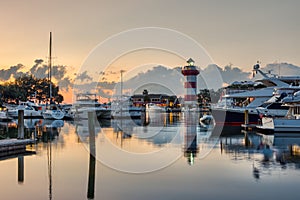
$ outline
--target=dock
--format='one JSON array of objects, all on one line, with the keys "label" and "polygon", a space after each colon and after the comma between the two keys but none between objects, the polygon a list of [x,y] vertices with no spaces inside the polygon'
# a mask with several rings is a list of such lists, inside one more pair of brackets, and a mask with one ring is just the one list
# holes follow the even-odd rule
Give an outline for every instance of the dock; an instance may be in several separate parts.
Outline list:
[{"label": "dock", "polygon": [[35,140],[29,139],[2,139],[4,140],[0,140],[0,158],[12,155],[21,153],[25,153],[26,151],[26,145],[34,144],[35,142]]}]

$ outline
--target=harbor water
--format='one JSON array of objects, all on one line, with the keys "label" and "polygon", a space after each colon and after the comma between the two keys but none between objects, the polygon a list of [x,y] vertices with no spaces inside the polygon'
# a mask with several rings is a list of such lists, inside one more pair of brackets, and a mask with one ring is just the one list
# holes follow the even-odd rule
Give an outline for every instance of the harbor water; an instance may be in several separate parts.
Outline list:
[{"label": "harbor water", "polygon": [[[26,135],[34,134],[39,139],[36,144],[27,146],[27,153],[18,155],[0,158],[0,177],[1,199],[9,199],[13,200],[24,199],[97,199],[114,200],[193,199],[250,199],[299,199],[300,195],[298,190],[300,182],[300,134],[288,135],[265,135],[254,132],[233,131],[226,134],[216,131],[209,125],[200,124],[198,114],[180,113],[176,114],[168,113],[152,113],[141,119],[120,119],[100,121],[96,120],[83,120],[73,121],[30,119],[25,119]],[[16,125],[3,123],[1,127],[1,138],[15,137],[14,129]]]}]

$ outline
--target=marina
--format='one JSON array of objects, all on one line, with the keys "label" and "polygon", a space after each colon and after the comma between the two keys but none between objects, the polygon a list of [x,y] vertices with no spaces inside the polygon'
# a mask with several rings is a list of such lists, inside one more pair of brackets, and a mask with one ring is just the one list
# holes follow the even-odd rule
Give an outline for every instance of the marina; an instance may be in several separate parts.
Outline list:
[{"label": "marina", "polygon": [[300,198],[299,188],[300,182],[300,56],[299,33],[300,1],[203,1],[115,1],[21,1],[11,0],[1,2],[0,12],[1,19],[0,78],[0,199],[63,200],[186,200],[296,200]]}]

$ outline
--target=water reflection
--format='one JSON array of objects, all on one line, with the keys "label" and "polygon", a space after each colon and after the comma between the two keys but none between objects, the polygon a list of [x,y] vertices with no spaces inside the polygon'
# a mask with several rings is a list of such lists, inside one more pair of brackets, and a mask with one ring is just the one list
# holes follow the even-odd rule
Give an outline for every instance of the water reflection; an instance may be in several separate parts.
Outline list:
[{"label": "water reflection", "polygon": [[[166,168],[159,172],[150,175],[169,183],[181,180],[176,179],[177,174],[188,177],[193,184],[189,184],[190,188],[201,182],[201,178],[194,181],[193,176],[199,177],[206,173],[211,178],[235,182],[244,181],[242,177],[246,177],[255,183],[268,178],[276,182],[276,176],[293,174],[295,170],[300,169],[300,135],[295,134],[291,135],[265,135],[254,132],[241,132],[219,137],[214,135],[211,127],[200,124],[197,113],[182,113],[178,114],[168,113],[152,114],[139,119],[131,119],[99,121],[92,116],[92,120],[68,121],[55,121],[32,119],[25,119],[24,124],[27,137],[37,138],[38,144],[32,148],[38,152],[36,156],[26,157],[22,155],[17,155],[13,157],[18,164],[17,177],[18,183],[22,184],[23,189],[29,187],[31,191],[40,185],[47,185],[47,198],[53,199],[68,195],[74,199],[97,199],[105,186],[96,187],[97,180],[107,178],[108,174],[98,177],[99,171],[129,178],[125,175],[121,175],[115,172],[108,172],[108,168],[104,167],[98,158],[104,154],[111,158],[117,166],[127,165],[129,173],[144,168],[149,172],[153,169],[162,169],[153,164],[162,163]],[[34,183],[31,179],[35,176],[33,170],[42,171],[38,176],[43,176],[43,169],[47,174],[47,180]],[[69,182],[71,171],[75,171],[71,176],[77,186],[69,190],[74,192],[73,196],[68,192],[62,192],[66,188],[72,188],[62,183]],[[216,170],[214,171],[216,165],[225,168],[232,177],[228,178],[226,174],[215,177]],[[7,138],[7,132],[17,130],[16,125],[9,124],[3,128],[3,137]],[[170,182],[164,178],[164,173],[176,174]],[[77,197],[74,193],[78,190],[82,192],[83,196]],[[82,144],[86,145],[88,151],[82,153]],[[110,180],[110,175],[107,182],[120,182],[117,178]],[[5,173],[10,169],[2,166],[1,170]],[[114,146],[114,151],[107,147],[108,143]],[[135,156],[127,158],[128,154],[122,158],[125,152]],[[204,166],[209,163],[213,168],[208,169]],[[203,159],[206,155],[214,157],[211,159]],[[73,162],[78,163],[78,168],[74,169]],[[151,154],[156,156],[144,158],[138,156],[148,156]],[[199,173],[199,165],[205,173]],[[16,187],[8,182],[7,187]],[[57,144],[61,144],[60,148],[55,148]],[[0,161],[0,168],[5,162]],[[175,163],[170,168],[168,163]],[[133,187],[137,187],[138,183],[134,183]],[[6,182],[7,177],[1,179]],[[29,180],[26,185],[25,178]],[[54,158],[59,154],[60,158]],[[241,175],[245,171],[250,172]],[[140,177],[135,175],[133,179]],[[39,167],[33,168],[34,164]],[[124,181],[122,186],[127,185]],[[145,175],[148,181],[149,176]],[[79,140],[74,142],[74,138]],[[194,173],[191,176],[190,171]],[[212,151],[212,155],[208,154]]]},{"label": "water reflection", "polygon": [[90,120],[93,119],[96,117],[93,112],[89,113],[88,114],[88,118],[90,119],[88,123],[89,137],[89,150],[90,154],[89,159],[89,170],[88,181],[87,198],[90,199],[94,199],[95,183],[95,177],[96,159],[96,153],[95,134],[95,125],[94,120]]},{"label": "water reflection", "polygon": [[184,157],[188,158],[187,159],[187,161],[190,165],[194,164],[194,160],[197,155],[198,151],[199,151],[197,143],[197,129],[198,123],[197,123],[199,119],[197,115],[194,113],[185,113],[184,120],[185,127],[184,138]]},{"label": "water reflection", "polygon": [[253,176],[256,180],[261,179],[262,176],[272,175],[272,172],[276,172],[280,173],[282,170],[286,170],[288,168],[295,169],[299,169],[300,163],[300,134],[294,134],[291,138],[291,136],[287,134],[287,137],[281,134],[280,136],[274,135],[266,135],[258,133],[252,132],[243,132],[239,135],[222,137],[221,136],[220,141],[221,152],[230,155],[232,160],[237,163],[247,161],[252,164]]}]

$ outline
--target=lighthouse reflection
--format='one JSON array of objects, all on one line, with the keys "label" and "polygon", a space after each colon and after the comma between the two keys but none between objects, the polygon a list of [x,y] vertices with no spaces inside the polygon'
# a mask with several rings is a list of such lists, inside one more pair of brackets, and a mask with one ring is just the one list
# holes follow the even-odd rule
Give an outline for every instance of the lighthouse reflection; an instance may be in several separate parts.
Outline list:
[{"label": "lighthouse reflection", "polygon": [[199,151],[199,149],[197,143],[197,133],[198,117],[197,113],[191,112],[185,112],[184,115],[184,127],[185,125],[184,132],[184,146],[183,144],[184,157],[186,157],[189,165],[193,165],[194,164],[194,160],[197,155]]}]

